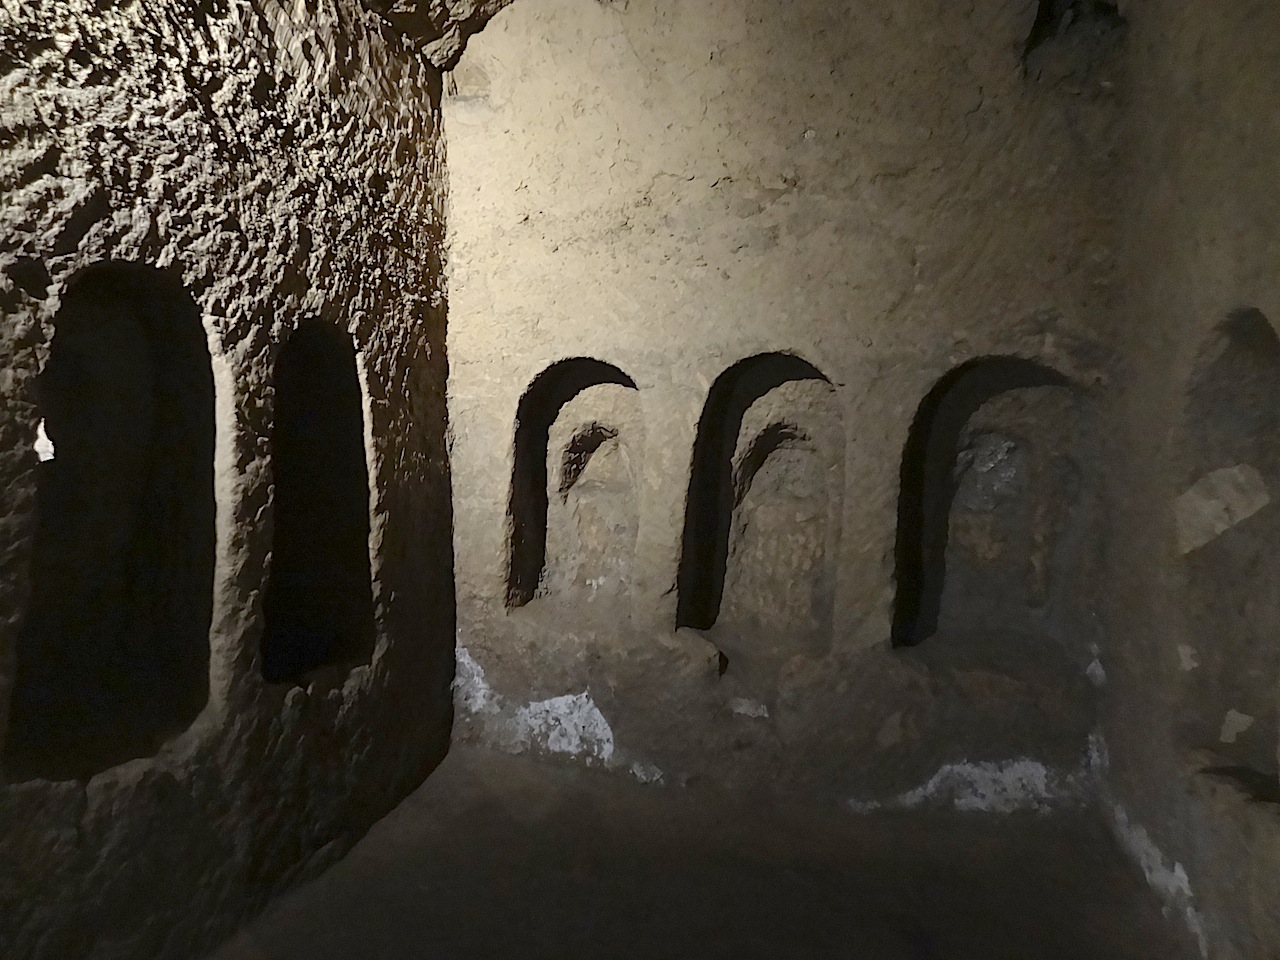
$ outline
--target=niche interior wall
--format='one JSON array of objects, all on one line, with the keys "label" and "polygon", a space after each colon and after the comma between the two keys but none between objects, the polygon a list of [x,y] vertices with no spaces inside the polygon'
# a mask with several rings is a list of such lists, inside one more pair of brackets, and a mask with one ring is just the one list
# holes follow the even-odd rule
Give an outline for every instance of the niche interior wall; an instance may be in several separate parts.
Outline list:
[{"label": "niche interior wall", "polygon": [[[459,622],[458,736],[607,767],[643,780],[783,783],[861,805],[948,799],[983,778],[997,785],[980,803],[1041,805],[1076,795],[1096,714],[1099,629],[1087,609],[1098,576],[1086,549],[1099,514],[1076,508],[1058,466],[1097,489],[1095,401],[1110,379],[1116,278],[1113,195],[1125,28],[1119,10],[1097,3],[1096,16],[1027,2],[874,5],[789,2],[518,0],[472,39],[448,81],[442,112],[449,159],[450,406]],[[1079,410],[1007,399],[979,412],[950,457],[999,490],[964,516],[974,554],[1018,578],[1004,601],[1026,611],[1027,634],[1009,645],[986,642],[976,621],[912,648],[892,645],[897,504],[904,451],[921,402],[951,370],[989,356],[1037,363],[1069,383]],[[608,365],[614,385],[585,388],[557,412],[533,464],[522,441],[542,383],[566,362]],[[547,566],[522,565],[514,603],[509,572],[529,547],[515,495],[532,491],[547,505]],[[1079,425],[1082,453],[1055,467],[1050,421]],[[996,514],[1049,517],[1037,554]],[[564,463],[585,478],[600,470],[589,504],[560,494]],[[563,575],[621,555],[628,577]],[[1022,573],[1044,558],[1044,580]]]},{"label": "niche interior wall", "polygon": [[[470,27],[446,18],[414,35],[360,4],[336,0],[300,5],[258,0],[197,4],[152,0],[123,4],[37,0],[0,11],[0,66],[5,132],[0,144],[0,483],[5,488],[0,553],[0,956],[38,958],[191,958],[210,948],[278,889],[327,865],[430,771],[448,747],[454,625],[445,395],[439,71]],[[341,545],[296,540],[324,498],[340,503],[345,531]],[[318,471],[306,417],[341,415],[340,459]],[[316,589],[350,598],[343,610],[299,610]],[[297,553],[329,555],[329,568],[306,570]],[[310,335],[331,348],[291,350]],[[276,639],[264,641],[268,596]]]}]

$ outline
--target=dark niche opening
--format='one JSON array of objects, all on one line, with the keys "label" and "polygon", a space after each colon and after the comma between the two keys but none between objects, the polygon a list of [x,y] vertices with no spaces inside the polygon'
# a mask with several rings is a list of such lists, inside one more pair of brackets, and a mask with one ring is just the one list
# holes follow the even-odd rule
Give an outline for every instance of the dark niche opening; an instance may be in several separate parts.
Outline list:
[{"label": "dark niche opening", "polygon": [[370,662],[375,642],[369,547],[369,489],[362,396],[353,341],[344,331],[324,322],[308,322],[299,327],[281,350],[275,370],[275,423],[273,432],[274,528],[271,574],[265,598],[265,629],[262,644],[262,673],[268,682],[297,681],[316,668]]},{"label": "dark niche opening", "polygon": [[1181,708],[1182,737],[1189,748],[1209,750],[1222,770],[1248,771],[1275,784],[1277,777],[1276,739],[1280,728],[1275,691],[1280,672],[1280,647],[1275,640],[1280,624],[1280,509],[1274,501],[1280,488],[1280,338],[1266,316],[1254,308],[1233,311],[1198,358],[1189,380],[1185,416],[1185,471],[1174,511],[1185,582],[1180,594],[1186,617],[1186,641],[1196,665],[1184,674],[1185,698]]},{"label": "dark niche opening", "polygon": [[165,740],[187,728],[206,703],[215,550],[214,457],[214,386],[207,338],[198,307],[172,275],[141,264],[107,262],[84,270],[69,285],[57,318],[47,366],[37,379],[37,397],[53,456],[37,466],[38,519],[32,558],[32,593],[19,639],[4,766],[10,780],[84,778],[123,761],[154,754]]},{"label": "dark niche opening", "polygon": [[1012,357],[989,357],[972,360],[949,372],[938,382],[921,403],[908,434],[901,467],[895,554],[896,593],[893,614],[892,641],[895,646],[915,645],[937,632],[946,573],[946,558],[952,505],[957,491],[955,467],[963,430],[973,415],[987,402],[1002,393],[1026,388],[1071,385],[1065,375],[1034,361]]},{"label": "dark niche opening", "polygon": [[[614,384],[636,390],[635,382],[616,366],[591,358],[578,357],[558,361],[539,374],[519,401],[515,428],[513,469],[509,507],[511,526],[506,602],[508,609],[523,606],[533,599],[545,568],[548,511],[547,462],[550,429],[564,405],[590,386]],[[571,477],[574,464],[580,459],[583,468],[590,456],[608,437],[601,433],[584,436],[566,452],[565,477]],[[562,478],[562,495],[573,485],[565,486]]]},{"label": "dark niche opening", "polygon": [[[733,460],[743,417],[749,407],[758,399],[784,383],[799,380],[828,380],[819,370],[805,360],[790,354],[770,353],[744,359],[721,374],[710,389],[698,427],[694,445],[677,582],[677,625],[709,630],[716,623],[723,595],[730,535],[737,490],[745,492],[750,476],[735,484]],[[758,455],[757,469],[772,449]]]}]

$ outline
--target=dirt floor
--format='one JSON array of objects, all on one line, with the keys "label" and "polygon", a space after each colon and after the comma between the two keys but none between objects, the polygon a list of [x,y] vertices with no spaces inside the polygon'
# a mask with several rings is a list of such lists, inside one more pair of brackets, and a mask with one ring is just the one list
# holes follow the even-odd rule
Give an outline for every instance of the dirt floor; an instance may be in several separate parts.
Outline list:
[{"label": "dirt floor", "polygon": [[1175,960],[1187,955],[1133,867],[1121,856],[1100,824],[1082,815],[996,817],[939,813],[857,815],[766,796],[728,796],[710,784],[644,785],[589,770],[554,766],[473,748],[455,747],[435,774],[330,871],[278,901],[211,960],[451,960],[455,958],[848,958],[882,960]]}]

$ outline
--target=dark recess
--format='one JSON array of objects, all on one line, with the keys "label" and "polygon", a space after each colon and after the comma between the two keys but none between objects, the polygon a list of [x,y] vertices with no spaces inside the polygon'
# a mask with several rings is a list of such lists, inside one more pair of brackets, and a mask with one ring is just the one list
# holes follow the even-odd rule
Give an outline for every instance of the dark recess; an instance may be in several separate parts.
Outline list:
[{"label": "dark recess", "polygon": [[731,524],[736,497],[733,458],[743,417],[751,404],[778,386],[795,380],[829,380],[809,362],[790,354],[774,353],[747,358],[724,371],[711,387],[698,426],[693,453],[677,585],[678,594],[676,627],[711,628],[717,619],[723,593]]},{"label": "dark recess", "polygon": [[[549,431],[564,405],[588,387],[605,384],[615,384],[636,390],[633,380],[616,366],[591,358],[578,357],[558,361],[537,376],[519,402],[515,430],[513,471],[509,507],[511,526],[510,554],[506,596],[506,607],[513,608],[527,604],[535,594],[545,567],[548,500],[547,491],[547,463]],[[566,466],[574,453],[572,449],[566,452]],[[588,454],[584,445],[577,453]],[[561,494],[569,488],[562,486]]]},{"label": "dark recess", "polygon": [[56,456],[37,467],[38,519],[32,559],[32,593],[19,639],[5,765],[9,780],[84,778],[122,761],[153,754],[166,739],[189,726],[206,702],[215,545],[213,380],[207,339],[198,308],[174,277],[143,264],[106,262],[84,270],[70,284],[58,314],[48,364],[37,382],[37,397]]},{"label": "dark recess", "polygon": [[1069,386],[1071,382],[1063,374],[1034,361],[1012,357],[990,357],[971,360],[943,376],[921,403],[908,434],[901,467],[895,558],[896,591],[892,627],[892,642],[896,647],[916,644],[936,633],[945,576],[945,563],[951,507],[957,489],[953,473],[961,433],[968,420],[985,402],[1006,391],[1040,386]]},{"label": "dark recess", "polygon": [[1025,43],[1022,57],[1024,65],[1040,47],[1070,31],[1089,26],[1100,34],[1124,28],[1127,24],[1116,3],[1105,0],[1040,0],[1037,10],[1037,14]]},{"label": "dark recess", "polygon": [[357,664],[371,660],[375,639],[369,551],[369,487],[365,452],[363,406],[355,350],[350,336],[332,325],[313,321],[301,325],[282,349],[275,370],[275,416],[272,457],[275,494],[274,532],[271,574],[265,598],[266,626],[262,643],[262,673],[268,682],[297,681],[320,666]]},{"label": "dark recess", "polygon": [[617,431],[598,423],[592,423],[575,435],[567,446],[563,456],[559,492],[562,498],[567,498],[568,493],[580,478],[591,458],[601,445],[617,436]]}]

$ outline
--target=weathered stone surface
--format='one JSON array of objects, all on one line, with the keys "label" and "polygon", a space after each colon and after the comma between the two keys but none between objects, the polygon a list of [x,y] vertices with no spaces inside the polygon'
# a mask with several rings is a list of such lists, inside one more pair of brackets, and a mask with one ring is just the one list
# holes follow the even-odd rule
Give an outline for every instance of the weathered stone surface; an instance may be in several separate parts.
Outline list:
[{"label": "weathered stone surface", "polygon": [[[1069,629],[1091,603],[1070,595],[1081,540],[1095,535],[1050,456],[1093,428],[1054,402],[1026,413],[1039,456],[1007,493],[1016,540],[1006,565],[976,570],[991,604],[959,608],[938,664],[888,648],[895,514],[904,438],[923,395],[957,363],[996,353],[1038,358],[1088,388],[1108,378],[1105,343],[1115,279],[1108,212],[1118,74],[1108,55],[1071,90],[1021,69],[1034,4],[900,6],[885,12],[819,3],[521,1],[500,12],[460,58],[444,108],[450,163],[450,353],[460,642],[505,706],[589,693],[613,734],[612,769],[650,763],[674,783],[705,776],[727,784],[766,780],[840,798],[896,796],[925,782],[946,763],[1038,755],[1048,766],[1075,769],[1083,757],[1096,689],[1085,677],[1095,633]],[[544,371],[571,357],[590,357],[623,371],[639,389],[614,388],[636,422],[567,405],[548,452],[549,561],[537,596],[506,611],[514,424],[521,397]],[[732,508],[719,617],[709,629],[677,628],[681,550],[696,440],[721,377],[745,359],[773,354],[785,357],[752,395],[720,397],[734,413],[725,459]],[[579,428],[593,421],[616,431],[581,474],[594,501],[560,500],[554,474]],[[459,736],[509,745],[507,719],[462,705]],[[991,606],[1016,601],[1017,642],[984,638]],[[606,561],[632,573],[593,593],[576,574]],[[982,667],[1006,683],[969,683]]]},{"label": "weathered stone surface", "polygon": [[1199,548],[1256,513],[1270,502],[1270,496],[1263,478],[1257,469],[1247,464],[1239,464],[1233,467],[1225,467],[1205,475],[1178,497],[1174,506],[1177,525],[1178,551],[1184,554]]},{"label": "weathered stone surface", "polygon": [[[217,539],[207,705],[159,751],[77,781],[0,784],[0,954],[8,958],[192,958],[211,946],[282,885],[320,868],[423,778],[447,747],[453,642],[449,490],[445,453],[441,158],[437,112],[439,74],[354,0],[330,0],[304,5],[252,0],[197,4],[152,0],[110,5],[79,0],[0,3],[0,190],[0,488],[0,722],[6,719],[28,595],[40,407],[34,380],[47,359],[67,285],[83,268],[104,260],[137,261],[170,271],[196,301],[207,336],[215,380]],[[307,317],[350,330],[359,349],[366,409],[377,647],[371,664],[311,679],[304,687],[265,684],[258,669],[262,595],[271,551],[272,366],[280,344]],[[31,733],[0,729],[0,744]]]},{"label": "weathered stone surface", "polygon": [[[1197,932],[1205,957],[1263,957],[1280,950],[1280,883],[1276,869],[1280,840],[1280,807],[1232,781],[1204,774],[1205,767],[1242,766],[1274,784],[1276,780],[1276,706],[1280,661],[1280,563],[1274,502],[1186,555],[1177,554],[1178,525],[1172,502],[1214,470],[1247,464],[1275,491],[1278,463],[1275,323],[1280,322],[1280,195],[1275,188],[1275,157],[1280,150],[1280,116],[1270,107],[1280,96],[1280,63],[1266,52],[1280,33],[1280,7],[1257,1],[1226,7],[1208,2],[1133,0],[1127,4],[1131,123],[1117,216],[1122,226],[1122,266],[1129,292],[1116,324],[1116,347],[1129,360],[1123,389],[1116,399],[1107,471],[1115,500],[1107,546],[1107,589],[1101,614],[1108,635],[1106,732],[1117,828],[1175,915]],[[1220,744],[1223,720],[1230,709],[1257,719],[1230,744]]]},{"label": "weathered stone surface", "polygon": [[503,7],[512,0],[363,0],[365,5],[381,17],[413,46],[420,48],[432,64],[441,68],[450,68],[456,64],[470,36],[477,32]]}]

